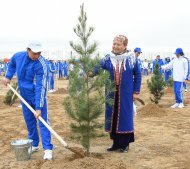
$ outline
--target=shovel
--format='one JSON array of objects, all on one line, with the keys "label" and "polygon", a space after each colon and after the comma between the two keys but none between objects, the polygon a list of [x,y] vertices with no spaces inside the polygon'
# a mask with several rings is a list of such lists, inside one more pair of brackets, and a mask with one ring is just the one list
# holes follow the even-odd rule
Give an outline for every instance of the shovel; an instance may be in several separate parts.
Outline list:
[{"label": "shovel", "polygon": [[[14,102],[13,101],[14,98],[16,94],[14,93],[11,99],[10,107],[11,106],[12,106]],[[16,91],[18,90],[18,86],[17,84]]]},{"label": "shovel", "polygon": [[[47,128],[56,138],[66,149],[68,149],[79,156],[79,157],[83,157],[85,156],[85,152],[81,149],[76,147],[69,147],[65,141],[50,127],[51,126],[47,124],[41,116],[38,117],[38,118]],[[20,99],[28,108],[28,110],[29,108],[31,112],[35,115],[37,114],[35,110],[23,99],[13,87],[9,84],[6,85],[20,98]]]}]

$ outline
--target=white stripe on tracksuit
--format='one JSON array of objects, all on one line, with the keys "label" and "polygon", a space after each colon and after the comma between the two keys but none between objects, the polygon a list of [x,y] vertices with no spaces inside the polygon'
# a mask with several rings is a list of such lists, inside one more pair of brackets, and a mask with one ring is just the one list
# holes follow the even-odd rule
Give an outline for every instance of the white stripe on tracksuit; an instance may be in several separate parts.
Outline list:
[{"label": "white stripe on tracksuit", "polygon": [[42,58],[40,56],[39,60],[42,65],[44,73],[42,80],[42,88],[40,102],[40,107],[43,107],[44,102],[44,98],[46,87],[46,82],[47,78],[46,80],[47,76],[47,68],[46,64]]}]

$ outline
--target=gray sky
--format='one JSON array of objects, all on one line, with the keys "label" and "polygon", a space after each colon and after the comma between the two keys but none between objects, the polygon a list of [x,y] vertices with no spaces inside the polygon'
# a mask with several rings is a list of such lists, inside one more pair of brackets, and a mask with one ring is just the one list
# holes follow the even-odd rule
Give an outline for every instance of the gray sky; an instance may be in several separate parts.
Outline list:
[{"label": "gray sky", "polygon": [[89,25],[94,26],[96,30],[91,38],[99,42],[99,51],[107,51],[111,50],[112,41],[114,36],[118,34],[125,34],[129,39],[129,48],[133,49],[136,46],[141,47],[143,51],[167,51],[174,52],[177,47],[182,47],[186,52],[190,52],[190,13],[189,9],[190,5],[190,0],[117,0],[115,1],[109,0],[30,0],[0,0],[0,20],[1,24],[0,29],[0,51],[15,51],[25,49],[27,42],[31,40],[38,40],[42,42],[45,49],[50,50],[60,50],[70,51],[69,40],[77,40],[72,28],[76,25],[80,9],[80,4],[85,3],[85,9],[87,13]]}]

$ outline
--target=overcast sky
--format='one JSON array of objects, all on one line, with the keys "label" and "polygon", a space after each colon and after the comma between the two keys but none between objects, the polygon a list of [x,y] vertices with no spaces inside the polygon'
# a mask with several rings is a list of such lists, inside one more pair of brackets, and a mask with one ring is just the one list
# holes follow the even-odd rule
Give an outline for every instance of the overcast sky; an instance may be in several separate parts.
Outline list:
[{"label": "overcast sky", "polygon": [[177,47],[182,47],[186,52],[190,51],[190,0],[82,0],[0,0],[0,51],[12,51],[25,49],[27,42],[31,40],[38,40],[42,42],[45,49],[60,49],[70,51],[69,40],[77,40],[76,36],[73,31],[73,27],[76,25],[80,10],[80,5],[84,2],[88,20],[88,24],[96,28],[92,38],[98,42],[100,51],[107,51],[111,50],[112,41],[114,36],[118,34],[125,34],[129,39],[129,48],[133,49],[136,46],[141,47],[143,51],[170,51],[174,52]]}]

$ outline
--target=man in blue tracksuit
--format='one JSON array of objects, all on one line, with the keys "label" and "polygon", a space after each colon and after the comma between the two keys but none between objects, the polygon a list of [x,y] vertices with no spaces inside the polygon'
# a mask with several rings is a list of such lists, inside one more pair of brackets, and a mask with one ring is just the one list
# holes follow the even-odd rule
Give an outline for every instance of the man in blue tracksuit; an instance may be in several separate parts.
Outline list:
[{"label": "man in blue tracksuit", "polygon": [[57,64],[57,68],[59,80],[61,78],[63,78],[63,65],[61,61],[58,61]]},{"label": "man in blue tracksuit", "polygon": [[183,100],[183,82],[187,81],[188,79],[188,62],[186,58],[184,57],[184,53],[182,49],[181,48],[177,48],[175,52],[176,56],[169,64],[162,66],[162,69],[165,70],[172,69],[173,67],[173,71],[174,89],[176,103],[172,106],[170,107],[175,108],[182,108],[184,107]]},{"label": "man in blue tracksuit", "polygon": [[[41,56],[42,46],[40,42],[33,42],[29,43],[27,47],[27,51],[25,51],[14,54],[10,61],[7,72],[5,78],[3,82],[6,86],[10,82],[15,72],[17,73],[18,83],[19,88],[21,96],[23,97],[30,106],[36,110],[36,117],[22,102],[22,109],[25,121],[27,126],[28,132],[28,138],[33,140],[32,152],[37,151],[39,143],[39,138],[37,126],[37,120],[40,115],[47,123],[49,123],[48,119],[47,100],[46,94],[47,86],[47,74],[48,72],[46,60]],[[52,160],[52,150],[53,146],[51,143],[51,135],[48,129],[39,120],[39,124],[42,141],[43,149],[45,150],[44,159],[47,160]]]},{"label": "man in blue tracksuit", "polygon": [[[188,58],[187,57],[183,57],[187,59],[188,63],[188,77],[190,74],[190,62]],[[183,83],[183,87],[185,91],[186,93],[187,91],[187,89],[188,87],[186,82]]]},{"label": "man in blue tracksuit", "polygon": [[68,64],[65,60],[63,64],[63,69],[64,73],[63,77],[67,79],[68,77]]},{"label": "man in blue tracksuit", "polygon": [[9,64],[9,62],[8,62],[4,64],[4,72],[8,71],[7,70],[7,68]]},{"label": "man in blue tracksuit", "polygon": [[159,64],[160,68],[160,72],[162,75],[163,71],[161,68],[164,64],[163,60],[160,58],[160,55],[157,55],[156,59],[153,61],[153,73],[155,68],[155,67],[157,63]]},{"label": "man in blue tracksuit", "polygon": [[55,64],[54,64],[53,60],[50,60],[48,65],[49,71],[49,88],[50,92],[54,92],[54,74],[56,70]]},{"label": "man in blue tracksuit", "polygon": [[[168,83],[168,81],[172,74],[172,70],[165,70],[164,73],[165,81],[167,85]],[[164,64],[166,65],[170,63],[170,57],[166,57],[168,58],[165,58],[165,63]]]},{"label": "man in blue tracksuit", "polygon": [[3,71],[3,67],[2,69],[3,66],[3,63],[0,62],[0,77]]},{"label": "man in blue tracksuit", "polygon": [[141,48],[137,47],[134,49],[134,53],[137,60],[138,66],[139,66],[141,70],[141,74],[143,70],[143,64],[141,60],[139,58],[140,54],[142,53]]}]

